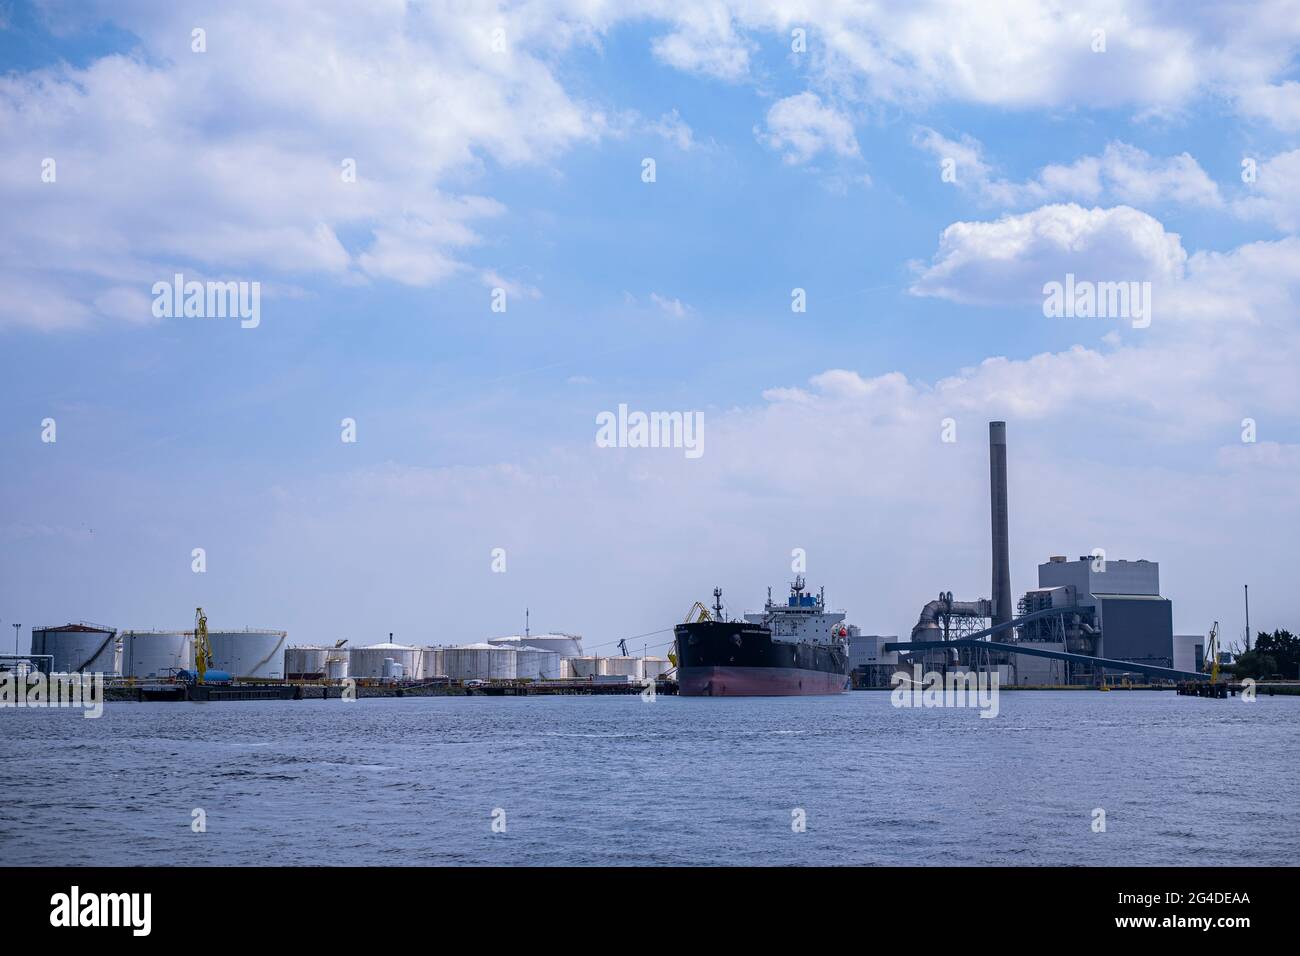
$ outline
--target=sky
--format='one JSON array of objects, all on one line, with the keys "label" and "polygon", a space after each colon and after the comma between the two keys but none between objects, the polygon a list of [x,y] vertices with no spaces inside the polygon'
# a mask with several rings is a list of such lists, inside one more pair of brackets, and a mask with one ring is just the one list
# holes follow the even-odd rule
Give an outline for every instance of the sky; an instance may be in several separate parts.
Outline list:
[{"label": "sky", "polygon": [[[1036,585],[1037,565],[1054,554],[1157,560],[1178,633],[1244,633],[1243,585],[1250,584],[1252,629],[1297,628],[1293,549],[1300,523],[1300,3],[884,3],[656,2],[374,3],[0,2],[0,648],[37,626],[85,620],[123,628],[187,628],[200,604],[216,628],[283,627],[295,643],[460,643],[532,629],[576,632],[601,651],[619,639],[661,651],[673,625],[718,585],[734,614],[785,591],[802,548],[808,581],[868,633],[907,635],[923,604],[943,590],[970,601],[990,592],[987,422],[1008,422],[1013,595]],[[597,417],[620,407],[702,416],[704,450],[600,446]],[[257,284],[258,321],[166,313],[155,290],[179,273],[189,281]],[[1068,280],[1146,290],[1147,314],[1049,315],[1046,288]]]}]

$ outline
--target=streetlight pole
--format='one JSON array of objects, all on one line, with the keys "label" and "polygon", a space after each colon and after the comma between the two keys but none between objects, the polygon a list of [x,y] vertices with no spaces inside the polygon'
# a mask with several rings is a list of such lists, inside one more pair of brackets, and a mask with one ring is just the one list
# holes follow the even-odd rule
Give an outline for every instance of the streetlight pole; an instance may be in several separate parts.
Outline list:
[{"label": "streetlight pole", "polygon": [[15,649],[14,653],[16,657],[18,654],[19,628],[20,630],[21,624],[19,623],[14,623],[13,625],[15,632]]}]

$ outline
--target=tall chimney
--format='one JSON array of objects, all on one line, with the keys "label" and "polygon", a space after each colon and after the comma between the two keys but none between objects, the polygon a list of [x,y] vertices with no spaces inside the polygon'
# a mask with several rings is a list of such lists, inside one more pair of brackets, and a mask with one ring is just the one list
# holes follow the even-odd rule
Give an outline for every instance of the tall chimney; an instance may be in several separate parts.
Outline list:
[{"label": "tall chimney", "polygon": [[[1008,622],[1013,618],[1009,566],[1006,422],[996,421],[989,424],[990,475],[992,547],[992,621],[994,625]],[[994,639],[1005,640],[1011,636],[1003,632]]]}]

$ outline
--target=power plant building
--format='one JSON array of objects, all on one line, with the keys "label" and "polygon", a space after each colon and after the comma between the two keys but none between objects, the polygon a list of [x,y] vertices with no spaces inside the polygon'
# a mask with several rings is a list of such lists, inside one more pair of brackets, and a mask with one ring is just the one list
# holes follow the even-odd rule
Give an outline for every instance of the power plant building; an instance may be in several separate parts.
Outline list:
[{"label": "power plant building", "polygon": [[[1077,613],[1065,617],[1051,616],[1021,625],[1018,639],[1045,650],[1065,651],[1161,667],[1175,667],[1175,658],[1171,602],[1160,595],[1158,563],[1145,560],[1109,560],[1087,554],[1073,561],[1056,555],[1038,567],[1039,587],[1026,593],[1021,601],[1020,615],[1056,608],[1078,608]],[[1017,661],[1020,683],[1054,683],[1063,671],[1058,662],[1045,660],[1031,661],[1021,654]]]}]

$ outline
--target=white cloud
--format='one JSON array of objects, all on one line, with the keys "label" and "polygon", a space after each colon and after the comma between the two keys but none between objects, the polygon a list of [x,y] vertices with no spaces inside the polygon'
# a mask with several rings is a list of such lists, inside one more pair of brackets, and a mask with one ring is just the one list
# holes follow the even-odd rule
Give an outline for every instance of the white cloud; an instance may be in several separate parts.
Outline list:
[{"label": "white cloud", "polygon": [[670,142],[678,149],[684,152],[692,150],[696,145],[691,127],[682,120],[677,110],[673,109],[670,113],[665,114],[658,120],[648,125],[650,131]]},{"label": "white cloud", "polygon": [[1160,160],[1141,149],[1121,142],[1109,142],[1100,156],[1084,156],[1067,165],[1053,164],[1044,167],[1034,179],[1019,183],[997,177],[979,141],[965,134],[956,142],[931,129],[922,127],[914,135],[913,142],[942,164],[950,159],[957,186],[973,191],[985,201],[1010,207],[1062,199],[1095,202],[1105,199],[1135,205],[1147,205],[1168,202],[1217,207],[1223,204],[1218,187],[1188,152]]},{"label": "white cloud", "polygon": [[652,40],[652,52],[662,62],[681,70],[697,73],[728,81],[738,81],[748,74],[751,43],[737,33],[732,15],[724,5],[713,3],[681,3],[665,11],[676,26],[676,30]]},{"label": "white cloud", "polygon": [[1279,230],[1291,233],[1300,231],[1300,148],[1277,155],[1259,164],[1256,170],[1256,182],[1245,187],[1250,193],[1233,204],[1233,211],[1242,218],[1263,220],[1271,223]]},{"label": "white cloud", "polygon": [[661,311],[673,318],[680,319],[686,318],[692,310],[678,298],[663,296],[655,292],[650,292],[650,299]]},{"label": "white cloud", "polygon": [[[1274,84],[1288,73],[1300,42],[1300,17],[1292,0],[1274,0],[1253,5],[1248,17],[1232,6],[1189,6],[1142,0],[1019,0],[1015,3],[974,5],[957,0],[917,4],[863,4],[854,0],[826,0],[802,9],[777,0],[736,0],[732,3],[695,3],[654,7],[677,25],[672,39],[681,54],[663,59],[691,70],[712,66],[712,72],[734,80],[746,70],[746,59],[738,54],[747,32],[775,33],[786,43],[792,26],[808,27],[814,45],[817,78],[829,89],[856,88],[863,99],[904,104],[953,101],[1017,108],[1128,107],[1145,114],[1172,114],[1199,96],[1229,93],[1243,112],[1285,126],[1296,118],[1293,83]],[[1106,52],[1093,53],[1094,30],[1105,30]]]},{"label": "white cloud", "polygon": [[910,290],[915,294],[974,304],[1041,303],[1043,284],[1049,281],[1061,281],[1068,272],[1091,281],[1169,281],[1181,277],[1187,257],[1177,234],[1166,232],[1162,224],[1151,216],[1126,206],[1086,209],[1074,204],[1044,206],[1029,213],[1004,216],[993,222],[956,222],[945,229],[932,262],[924,268]]},{"label": "white cloud", "polygon": [[[108,7],[103,12],[140,36],[139,55],[102,57],[82,69],[66,64],[0,78],[0,124],[8,146],[0,160],[0,256],[9,270],[27,275],[37,301],[68,300],[55,307],[10,302],[0,320],[48,328],[92,322],[96,314],[131,318],[132,299],[107,292],[123,285],[148,290],[153,281],[176,271],[206,271],[216,277],[267,280],[279,275],[321,275],[335,280],[380,279],[422,286],[442,281],[465,267],[464,253],[478,244],[477,222],[504,211],[490,198],[446,194],[443,182],[473,174],[486,156],[504,165],[545,162],[573,144],[602,136],[609,127],[604,114],[567,96],[544,57],[564,39],[544,17],[512,18],[508,54],[491,52],[490,21],[468,10],[455,16],[389,3],[358,17],[313,4],[289,4],[252,15],[234,6],[203,10],[209,51],[192,54],[188,38],[197,12],[179,4]],[[41,182],[41,162],[47,156],[58,163],[55,183]],[[356,162],[356,182],[344,182],[342,163]],[[88,8],[69,8],[69,18],[97,16]]]},{"label": "white cloud", "polygon": [[861,155],[850,119],[830,106],[824,105],[815,93],[805,92],[776,101],[766,115],[765,129],[755,128],[755,136],[772,150],[784,153],[784,161],[792,165],[806,163],[824,151],[829,151],[842,158],[853,158]]},{"label": "white cloud", "polygon": [[1265,122],[1283,131],[1294,132],[1300,129],[1300,82],[1292,80],[1278,84],[1263,84],[1241,91],[1236,100],[1237,109],[1245,115]]}]

